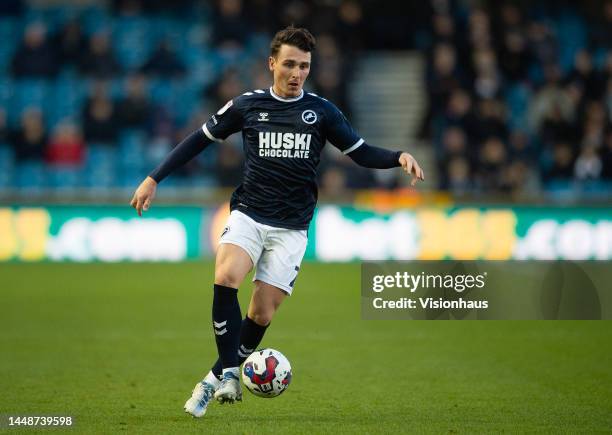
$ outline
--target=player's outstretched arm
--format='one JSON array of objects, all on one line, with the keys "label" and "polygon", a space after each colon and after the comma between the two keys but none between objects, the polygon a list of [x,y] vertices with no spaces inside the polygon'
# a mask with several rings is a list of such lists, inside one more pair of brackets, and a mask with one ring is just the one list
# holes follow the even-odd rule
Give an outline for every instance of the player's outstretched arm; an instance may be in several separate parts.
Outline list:
[{"label": "player's outstretched arm", "polygon": [[212,142],[205,134],[201,128],[192,133],[175,147],[155,170],[151,172],[147,178],[143,181],[137,189],[130,203],[137,211],[139,216],[142,216],[142,211],[147,211],[155,195],[157,184],[160,182],[173,171],[188,162],[206,148]]},{"label": "player's outstretched arm", "polygon": [[400,166],[409,174],[414,176],[410,184],[414,186],[418,180],[424,180],[424,174],[418,163],[411,154],[399,151],[392,151],[363,143],[347,155],[359,165],[364,167],[378,169],[386,169]]}]

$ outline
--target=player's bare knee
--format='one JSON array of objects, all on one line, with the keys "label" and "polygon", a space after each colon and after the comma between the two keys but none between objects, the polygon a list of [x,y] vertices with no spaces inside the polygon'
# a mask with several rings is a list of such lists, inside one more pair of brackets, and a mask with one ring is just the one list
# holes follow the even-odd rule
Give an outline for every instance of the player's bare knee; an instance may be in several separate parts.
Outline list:
[{"label": "player's bare knee", "polygon": [[266,311],[262,310],[257,310],[249,314],[249,317],[257,324],[261,326],[267,326],[272,320],[275,311],[269,310]]},{"label": "player's bare knee", "polygon": [[215,284],[233,288],[238,288],[242,280],[242,277],[238,276],[239,275],[230,271],[220,271],[215,273]]}]

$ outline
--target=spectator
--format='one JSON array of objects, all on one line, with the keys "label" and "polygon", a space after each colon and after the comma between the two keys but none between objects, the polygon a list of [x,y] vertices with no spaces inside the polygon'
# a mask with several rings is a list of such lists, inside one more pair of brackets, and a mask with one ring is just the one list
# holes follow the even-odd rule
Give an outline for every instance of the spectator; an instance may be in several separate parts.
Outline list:
[{"label": "spectator", "polygon": [[23,112],[21,119],[21,126],[19,130],[14,133],[13,143],[15,154],[16,161],[37,161],[43,159],[45,146],[47,142],[47,135],[43,120],[41,111],[37,108],[30,108]]},{"label": "spectator", "polygon": [[590,40],[591,38],[591,45],[595,48],[611,48],[612,42],[612,0],[607,0],[602,4],[602,8],[597,12],[593,18],[594,22],[591,29]]},{"label": "spectator", "polygon": [[583,49],[576,54],[573,68],[570,72],[567,78],[567,81],[577,84],[584,92],[584,96],[589,100],[597,99],[600,97],[603,85],[600,82],[598,75],[593,66],[591,54],[587,51]]},{"label": "spectator", "polygon": [[162,40],[156,49],[141,69],[142,73],[169,77],[173,77],[181,75],[185,73],[185,66],[172,48],[169,41],[165,40]]},{"label": "spectator", "polygon": [[526,80],[529,67],[532,59],[528,47],[527,34],[523,19],[522,13],[516,5],[508,3],[501,6],[501,11],[500,22],[497,28],[498,32],[496,36],[500,67],[507,80],[514,81]]},{"label": "spectator", "polygon": [[512,161],[518,161],[523,162],[526,166],[531,167],[535,166],[536,158],[535,151],[530,139],[530,138],[526,132],[519,130],[515,130],[510,133],[509,148],[509,154]]},{"label": "spectator", "polygon": [[605,138],[605,142],[604,146],[602,150],[602,168],[601,175],[602,179],[608,182],[612,182],[612,128],[608,128]]},{"label": "spectator", "polygon": [[243,14],[243,6],[241,0],[218,0],[216,12],[213,22],[213,26],[212,37],[214,46],[222,50],[239,50],[243,48],[246,43],[249,33],[249,28],[248,21]]},{"label": "spectator", "polygon": [[558,66],[552,65],[545,69],[546,82],[542,88],[537,92],[533,99],[529,109],[529,117],[531,124],[531,130],[538,131],[542,126],[542,124],[545,119],[553,117],[569,124],[573,121],[575,114],[575,108],[572,103],[572,99],[564,90],[560,85],[560,72]]},{"label": "spectator", "polygon": [[85,138],[88,143],[99,142],[109,144],[115,144],[118,136],[118,118],[114,103],[108,96],[106,83],[99,81],[94,83],[93,95],[86,101],[82,111],[83,126]]},{"label": "spectator", "polygon": [[233,69],[229,69],[220,79],[220,80],[207,90],[206,96],[214,101],[214,111],[221,107],[231,99],[240,94],[243,90],[245,85],[237,71]]},{"label": "spectator", "polygon": [[21,126],[13,135],[12,141],[15,153],[15,159],[18,161],[41,161],[44,155],[45,145],[47,142],[47,134],[43,120],[41,111],[37,108],[31,108],[24,111],[21,117]]},{"label": "spectator", "polygon": [[469,15],[467,36],[468,38],[468,45],[477,50],[480,49],[491,49],[493,46],[493,41],[490,24],[490,18],[488,14],[485,10],[478,8],[474,8]]},{"label": "spectator", "polygon": [[10,142],[10,136],[7,123],[7,116],[6,111],[3,106],[2,108],[0,105],[0,145],[3,145]]},{"label": "spectator", "polygon": [[528,32],[529,38],[529,45],[537,63],[544,68],[547,68],[558,63],[558,44],[555,36],[549,26],[541,22],[534,21],[530,24]]},{"label": "spectator", "polygon": [[320,184],[322,196],[330,200],[346,200],[348,195],[347,186],[346,175],[342,169],[336,166],[331,166],[322,171]]},{"label": "spectator", "polygon": [[336,35],[343,45],[343,50],[347,50],[349,55],[354,52],[364,48],[366,35],[363,17],[363,9],[359,1],[352,0],[343,0],[337,10],[337,18]]},{"label": "spectator", "polygon": [[504,141],[508,140],[508,126],[505,118],[506,107],[500,100],[492,99],[484,99],[479,102],[476,118],[476,122],[478,126],[476,140],[480,142],[484,141],[492,136],[498,137]]},{"label": "spectator", "polygon": [[478,135],[477,133],[480,127],[478,124],[478,120],[475,115],[472,106],[472,100],[468,92],[463,89],[456,89],[451,93],[444,117],[444,126],[448,127],[455,126],[462,128],[470,139],[475,139]]},{"label": "spectator", "polygon": [[55,129],[46,150],[46,159],[49,164],[59,166],[79,166],[83,163],[85,145],[77,126],[71,122],[62,122]]},{"label": "spectator", "polygon": [[105,31],[99,31],[91,37],[89,44],[89,49],[81,59],[80,66],[80,70],[83,74],[100,78],[110,78],[120,73],[121,68],[111,48],[109,34]]},{"label": "spectator", "polygon": [[469,161],[465,157],[455,156],[450,159],[446,164],[445,172],[447,181],[441,187],[446,190],[448,190],[455,195],[464,195],[471,192],[472,187]]},{"label": "spectator", "polygon": [[152,114],[152,106],[146,91],[146,80],[144,76],[140,74],[136,74],[129,77],[126,82],[125,91],[125,97],[119,102],[118,107],[119,123],[124,128],[133,128],[146,129],[149,125],[149,121]]},{"label": "spectator", "polygon": [[12,73],[15,77],[38,78],[50,78],[56,75],[59,67],[55,53],[51,46],[47,41],[46,28],[42,23],[33,23],[26,28],[22,46],[17,49],[12,61]]},{"label": "spectator", "polygon": [[239,148],[238,144],[232,143],[232,141],[227,141],[219,145],[217,157],[217,162],[215,166],[217,180],[220,187],[235,187],[239,185],[242,180],[243,168],[242,154]]},{"label": "spectator", "polygon": [[574,171],[575,177],[579,180],[590,180],[599,179],[602,171],[602,162],[600,157],[597,153],[596,147],[591,144],[588,144],[582,148],[581,152],[575,162]]},{"label": "spectator", "polygon": [[442,113],[448,104],[448,100],[452,92],[463,87],[464,82],[456,61],[456,51],[452,45],[442,43],[434,46],[431,57],[428,62],[426,80],[427,92],[429,97],[427,111],[420,130],[420,136],[426,138],[431,136],[433,127],[432,123],[438,114]]},{"label": "spectator", "polygon": [[315,58],[314,84],[316,91],[322,96],[332,101],[349,117],[347,96],[346,83],[350,81],[349,73],[344,67],[337,43],[331,35],[327,34],[323,34],[318,37],[317,42],[317,49],[314,54]]},{"label": "spectator", "polygon": [[78,66],[81,61],[81,57],[86,53],[88,45],[87,43],[87,39],[83,32],[80,21],[77,19],[72,19],[67,22],[55,37],[55,44],[57,53],[62,64]]},{"label": "spectator", "polygon": [[476,179],[481,190],[492,192],[493,191],[499,191],[505,186],[505,181],[503,171],[507,162],[507,151],[505,145],[499,137],[492,136],[485,140],[479,151],[479,160],[476,172]]},{"label": "spectator", "polygon": [[560,142],[554,145],[552,160],[552,164],[548,170],[544,172],[544,177],[547,182],[562,180],[571,180],[574,173],[573,166],[574,168],[574,154],[571,145],[565,142]]},{"label": "spectator", "polygon": [[503,85],[501,75],[498,69],[495,52],[491,49],[483,49],[475,50],[473,54],[473,67],[474,73],[473,88],[477,97],[485,99],[495,98],[499,96]]}]

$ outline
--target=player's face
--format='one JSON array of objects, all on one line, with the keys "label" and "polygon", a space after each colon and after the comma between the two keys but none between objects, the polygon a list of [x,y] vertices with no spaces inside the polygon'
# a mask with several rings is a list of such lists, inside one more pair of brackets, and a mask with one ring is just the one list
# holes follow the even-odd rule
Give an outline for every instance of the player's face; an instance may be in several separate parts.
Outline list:
[{"label": "player's face", "polygon": [[273,90],[278,95],[285,98],[299,96],[302,90],[303,85],[310,71],[311,57],[311,53],[303,51],[294,46],[282,44],[276,57],[271,56],[269,59],[269,69],[273,72],[274,80]]}]

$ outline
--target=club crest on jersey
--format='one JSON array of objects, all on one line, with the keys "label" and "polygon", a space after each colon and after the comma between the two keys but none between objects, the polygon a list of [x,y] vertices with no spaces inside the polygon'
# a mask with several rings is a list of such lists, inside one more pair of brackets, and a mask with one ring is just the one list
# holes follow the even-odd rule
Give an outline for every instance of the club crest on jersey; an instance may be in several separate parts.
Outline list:
[{"label": "club crest on jersey", "polygon": [[311,134],[302,133],[280,132],[259,132],[259,157],[266,157],[295,158],[309,158],[309,151],[312,137]]},{"label": "club crest on jersey", "polygon": [[313,124],[318,120],[317,115],[314,111],[309,109],[302,112],[302,119],[304,123],[309,124]]},{"label": "club crest on jersey", "polygon": [[269,116],[268,112],[260,112],[257,121],[269,121]]}]

